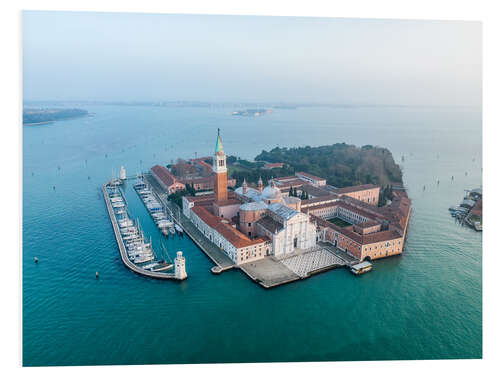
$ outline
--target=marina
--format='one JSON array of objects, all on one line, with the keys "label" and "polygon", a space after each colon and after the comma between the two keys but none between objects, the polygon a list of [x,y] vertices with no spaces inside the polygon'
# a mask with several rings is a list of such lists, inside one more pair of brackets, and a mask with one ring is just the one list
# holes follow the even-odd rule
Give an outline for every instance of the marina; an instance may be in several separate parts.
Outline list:
[{"label": "marina", "polygon": [[482,231],[482,188],[477,188],[470,190],[465,190],[465,195],[461,204],[456,206],[449,207],[449,211],[451,216],[455,218],[455,220],[462,224],[465,224],[477,231]]},{"label": "marina", "polygon": [[152,191],[150,187],[144,180],[143,175],[138,175],[137,179],[138,181],[134,184],[134,188],[147,210],[151,217],[154,221],[158,228],[167,239],[170,235],[174,235],[177,233],[182,236],[183,235],[183,231],[181,227],[173,222],[172,216]]},{"label": "marina", "polygon": [[119,249],[121,258],[125,266],[131,270],[141,275],[159,279],[184,279],[188,276],[185,271],[185,262],[181,252],[178,252],[175,264],[183,264],[179,269],[175,269],[175,273],[165,272],[174,268],[174,264],[171,260],[166,249],[162,246],[163,254],[165,254],[168,261],[164,258],[159,258],[152,246],[152,242],[146,239],[140,225],[139,220],[135,220],[131,219],[127,207],[126,200],[120,186],[122,183],[122,179],[113,179],[102,186],[102,190],[111,222]]},{"label": "marina", "polygon": [[173,203],[167,200],[167,196],[161,187],[151,174],[143,174],[145,183],[147,183],[154,195],[170,215],[173,221],[182,231],[181,233],[186,233],[191,239],[209,258],[215,265],[212,269],[212,273],[219,274],[224,271],[231,269],[236,266],[233,261],[211,242],[207,240],[203,234],[199,231],[181,211],[179,207]]}]

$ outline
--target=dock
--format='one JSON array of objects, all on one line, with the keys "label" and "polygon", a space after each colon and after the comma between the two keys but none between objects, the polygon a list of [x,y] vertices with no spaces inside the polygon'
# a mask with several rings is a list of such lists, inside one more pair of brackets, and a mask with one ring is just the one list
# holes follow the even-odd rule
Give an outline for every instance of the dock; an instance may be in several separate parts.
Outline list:
[{"label": "dock", "polygon": [[144,276],[150,277],[158,279],[169,279],[176,280],[174,273],[165,273],[157,272],[146,270],[142,268],[135,264],[128,258],[126,249],[119,227],[111,202],[107,189],[113,182],[109,181],[102,186],[102,191],[105,201],[108,212],[113,228],[116,240],[118,245],[121,258],[125,266],[134,272]]},{"label": "dock", "polygon": [[178,206],[173,203],[168,201],[167,196],[161,187],[151,174],[144,174],[145,179],[151,188],[154,195],[159,201],[169,212],[175,223],[181,227],[185,232],[215,265],[212,269],[213,273],[217,274],[236,267],[236,264],[219,248],[205,237],[190,221],[182,212],[182,211]]}]

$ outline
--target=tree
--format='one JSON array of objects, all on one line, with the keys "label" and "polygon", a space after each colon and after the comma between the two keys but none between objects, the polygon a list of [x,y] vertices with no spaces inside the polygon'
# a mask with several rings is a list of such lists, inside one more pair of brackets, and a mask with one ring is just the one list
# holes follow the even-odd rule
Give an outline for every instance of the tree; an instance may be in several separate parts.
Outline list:
[{"label": "tree", "polygon": [[292,197],[293,195],[293,190],[291,185],[289,191],[289,196]]},{"label": "tree", "polygon": [[295,188],[293,188],[293,196],[296,197],[297,197],[297,189]]}]

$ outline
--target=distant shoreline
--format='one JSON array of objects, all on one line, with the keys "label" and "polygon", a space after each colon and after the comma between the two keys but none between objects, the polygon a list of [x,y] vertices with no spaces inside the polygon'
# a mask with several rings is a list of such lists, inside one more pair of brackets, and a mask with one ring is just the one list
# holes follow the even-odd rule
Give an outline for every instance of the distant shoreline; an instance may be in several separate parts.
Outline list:
[{"label": "distant shoreline", "polygon": [[23,125],[31,126],[36,125],[42,125],[47,124],[54,123],[57,121],[55,120],[51,120],[49,121],[37,122],[23,123]]},{"label": "distant shoreline", "polygon": [[74,108],[70,109],[66,108],[48,108],[32,109],[24,108],[23,111],[23,125],[38,125],[49,124],[61,120],[66,120],[81,117],[88,116],[90,113],[86,110]]}]

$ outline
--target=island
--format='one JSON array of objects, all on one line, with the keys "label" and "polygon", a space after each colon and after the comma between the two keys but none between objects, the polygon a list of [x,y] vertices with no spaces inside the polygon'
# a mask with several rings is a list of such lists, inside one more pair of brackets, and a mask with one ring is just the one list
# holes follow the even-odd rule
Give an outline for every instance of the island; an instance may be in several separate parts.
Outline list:
[{"label": "island", "polygon": [[253,162],[225,154],[221,136],[218,131],[213,155],[188,160],[178,159],[175,164],[153,166],[140,180],[157,198],[159,210],[166,210],[175,222],[216,265],[211,269],[214,275],[236,267],[264,288],[271,288],[311,276],[335,268],[349,268],[353,274],[358,275],[372,270],[372,260],[401,255],[404,249],[411,209],[411,202],[402,183],[402,172],[387,149],[370,145],[358,147],[344,143],[318,147],[278,148],[261,152]]},{"label": "island", "polygon": [[263,115],[272,112],[272,110],[268,109],[248,109],[244,110],[240,110],[231,112],[233,116],[242,116],[255,117]]},{"label": "island", "polygon": [[24,108],[23,111],[23,125],[36,125],[52,123],[56,121],[63,120],[71,119],[84,116],[88,116],[89,114],[87,110],[80,109],[74,108],[44,108],[40,109],[28,108]]}]

